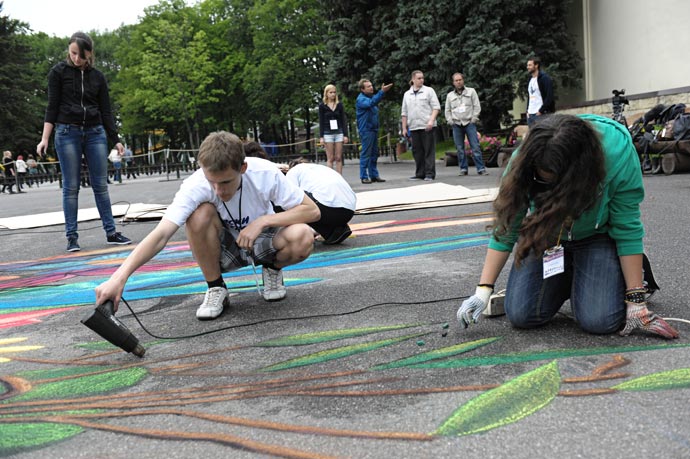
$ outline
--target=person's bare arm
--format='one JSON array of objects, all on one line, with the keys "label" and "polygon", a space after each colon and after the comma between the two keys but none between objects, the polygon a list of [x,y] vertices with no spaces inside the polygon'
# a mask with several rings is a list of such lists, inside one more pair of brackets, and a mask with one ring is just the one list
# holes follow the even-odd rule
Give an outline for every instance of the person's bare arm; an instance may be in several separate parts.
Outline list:
[{"label": "person's bare arm", "polygon": [[130,254],[118,269],[113,273],[109,279],[95,288],[96,298],[96,304],[101,304],[108,300],[112,300],[116,311],[126,283],[133,272],[150,260],[163,249],[169,240],[179,227],[176,224],[163,218],[159,223]]}]

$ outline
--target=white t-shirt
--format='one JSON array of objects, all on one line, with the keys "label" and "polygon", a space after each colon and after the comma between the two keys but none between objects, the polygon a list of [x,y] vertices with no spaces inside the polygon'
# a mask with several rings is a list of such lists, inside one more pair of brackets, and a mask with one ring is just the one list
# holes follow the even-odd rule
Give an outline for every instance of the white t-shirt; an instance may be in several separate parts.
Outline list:
[{"label": "white t-shirt", "polygon": [[174,223],[178,226],[182,226],[193,212],[202,204],[208,202],[214,205],[222,219],[233,228],[240,230],[259,217],[274,213],[272,203],[288,210],[302,203],[305,196],[304,192],[286,179],[282,172],[271,162],[260,158],[246,157],[247,168],[242,177],[240,188],[229,201],[224,203],[215,193],[206,178],[202,169],[196,171],[182,183],[171,204],[167,209],[164,218]]},{"label": "white t-shirt", "polygon": [[25,162],[21,159],[17,159],[15,162],[16,167],[16,171],[19,173],[23,173],[27,172],[27,166]]},{"label": "white t-shirt", "polygon": [[109,160],[113,163],[117,163],[121,162],[121,157],[117,149],[112,149],[109,155]]},{"label": "white t-shirt", "polygon": [[542,106],[543,102],[542,96],[540,92],[537,80],[537,77],[532,77],[528,85],[528,95],[529,99],[528,110],[528,114],[537,114]]},{"label": "white t-shirt", "polygon": [[340,174],[331,168],[326,166],[312,163],[303,163],[295,166],[288,171],[286,176],[290,181],[303,190],[312,194],[317,201],[327,207],[340,208],[345,208],[354,211],[356,207],[356,195],[350,186]]}]

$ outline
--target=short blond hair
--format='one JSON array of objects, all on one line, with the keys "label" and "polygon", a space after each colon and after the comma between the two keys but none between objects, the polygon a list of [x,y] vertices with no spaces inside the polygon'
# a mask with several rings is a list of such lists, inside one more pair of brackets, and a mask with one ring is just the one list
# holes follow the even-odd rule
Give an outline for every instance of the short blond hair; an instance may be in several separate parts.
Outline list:
[{"label": "short blond hair", "polygon": [[234,134],[224,131],[218,131],[210,134],[206,137],[199,148],[198,161],[202,167],[210,172],[220,172],[231,168],[239,173],[245,161],[245,155],[243,145],[239,137]]}]

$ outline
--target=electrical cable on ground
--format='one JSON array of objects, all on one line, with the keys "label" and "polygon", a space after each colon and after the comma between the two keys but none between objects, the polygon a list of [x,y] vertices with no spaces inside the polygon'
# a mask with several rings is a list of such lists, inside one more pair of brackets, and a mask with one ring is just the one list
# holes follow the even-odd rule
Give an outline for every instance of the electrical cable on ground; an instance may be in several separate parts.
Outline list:
[{"label": "electrical cable on ground", "polygon": [[370,305],[354,310],[337,313],[292,317],[274,318],[223,327],[195,334],[165,337],[166,336],[159,336],[149,331],[144,325],[124,297],[121,299],[130,311],[137,322],[144,331],[153,338],[169,340],[185,339],[203,336],[218,332],[227,330],[252,326],[273,322],[301,320],[315,319],[329,317],[335,317],[356,314],[372,308],[388,305],[418,305],[460,300],[468,298],[468,296],[461,296],[459,297],[453,297],[434,300],[407,302],[384,302]]}]

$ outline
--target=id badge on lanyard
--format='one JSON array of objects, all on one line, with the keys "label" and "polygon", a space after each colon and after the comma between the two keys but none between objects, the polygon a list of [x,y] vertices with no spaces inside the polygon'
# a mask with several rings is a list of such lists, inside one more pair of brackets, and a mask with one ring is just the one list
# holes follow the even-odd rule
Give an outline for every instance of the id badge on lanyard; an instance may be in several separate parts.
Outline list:
[{"label": "id badge on lanyard", "polygon": [[[565,271],[564,254],[564,247],[560,244],[561,238],[565,224],[561,228],[556,245],[544,251],[543,257],[543,280],[562,273]],[[572,221],[569,232],[570,236],[572,229]]]},{"label": "id badge on lanyard", "polygon": [[564,272],[564,249],[560,244],[545,250],[543,257],[543,279],[545,279]]}]

